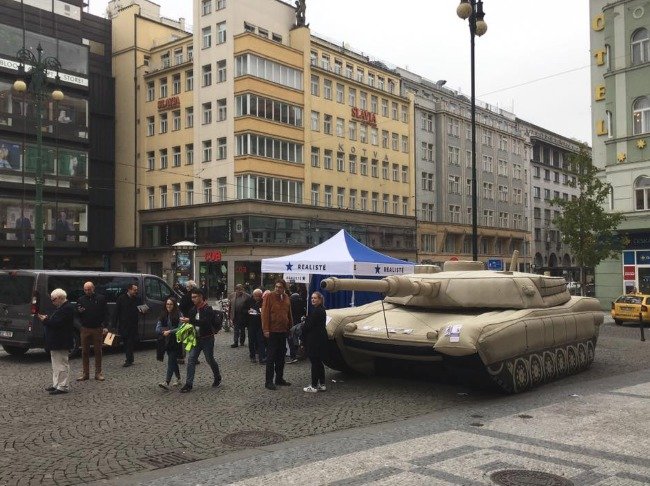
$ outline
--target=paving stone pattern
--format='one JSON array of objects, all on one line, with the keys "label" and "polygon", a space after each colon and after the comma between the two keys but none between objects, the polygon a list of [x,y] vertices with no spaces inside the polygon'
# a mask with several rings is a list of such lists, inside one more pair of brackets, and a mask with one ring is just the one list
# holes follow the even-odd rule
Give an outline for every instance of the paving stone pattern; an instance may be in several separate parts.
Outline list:
[{"label": "paving stone pattern", "polygon": [[[72,382],[72,392],[66,395],[50,396],[43,389],[51,383],[50,359],[41,351],[31,351],[23,357],[10,357],[0,350],[0,485],[73,485],[150,471],[170,465],[222,456],[240,450],[221,441],[226,435],[242,431],[261,430],[281,434],[288,440],[374,424],[389,423],[441,410],[495,401],[506,404],[509,398],[468,389],[459,385],[450,385],[406,378],[346,376],[327,369],[328,392],[308,395],[301,390],[309,381],[309,364],[305,362],[285,366],[285,378],[294,384],[272,392],[264,389],[264,367],[249,361],[247,348],[230,349],[231,335],[226,333],[218,338],[216,356],[222,369],[223,385],[218,389],[211,388],[211,373],[205,362],[198,366],[193,391],[188,394],[162,390],[156,385],[164,378],[165,364],[155,361],[155,349],[150,347],[137,350],[134,367],[122,368],[123,354],[110,351],[104,358],[105,381]],[[543,387],[548,392],[561,384],[581,383],[614,374],[650,368],[650,356],[644,343],[638,343],[638,329],[608,325],[602,330],[593,368],[584,373]],[[82,363],[76,358],[72,363],[72,380],[78,375]],[[183,380],[186,367],[181,365]]]}]

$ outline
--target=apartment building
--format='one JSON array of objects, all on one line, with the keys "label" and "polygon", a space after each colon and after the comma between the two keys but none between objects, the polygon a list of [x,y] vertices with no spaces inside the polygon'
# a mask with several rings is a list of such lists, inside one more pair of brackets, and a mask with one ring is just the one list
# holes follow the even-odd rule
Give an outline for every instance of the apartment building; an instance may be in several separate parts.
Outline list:
[{"label": "apartment building", "polygon": [[602,180],[612,187],[609,210],[623,213],[626,219],[619,228],[629,242],[619,259],[603,261],[596,269],[596,294],[605,308],[621,293],[633,287],[645,293],[650,293],[650,162],[650,53],[650,7],[643,0],[629,0],[613,1],[598,0],[590,2],[590,36],[592,57],[591,72],[592,93],[593,153],[594,164],[602,170]]},{"label": "apartment building", "polygon": [[[114,136],[113,81],[111,75],[111,28],[108,20],[84,12],[82,0],[58,0],[45,2],[33,0],[1,0],[0,5],[0,144],[0,254],[3,268],[33,268],[35,251],[36,177],[38,151],[36,94],[29,89],[22,94],[13,90],[13,84],[18,78],[29,83],[30,75],[22,72],[18,52],[23,46],[38,58],[38,47],[42,48],[42,57],[56,57],[61,65],[58,86],[52,72],[41,106],[42,137],[41,160],[44,176],[41,184],[44,233],[44,268],[109,269],[114,237],[112,222],[114,218]],[[60,102],[52,100],[49,94],[58,87],[65,96]]]}]

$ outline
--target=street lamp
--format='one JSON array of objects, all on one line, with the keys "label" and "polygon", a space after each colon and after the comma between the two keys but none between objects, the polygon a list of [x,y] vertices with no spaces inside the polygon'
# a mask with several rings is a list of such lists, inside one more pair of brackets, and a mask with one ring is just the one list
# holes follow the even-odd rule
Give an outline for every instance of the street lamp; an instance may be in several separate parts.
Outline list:
[{"label": "street lamp", "polygon": [[487,25],[484,20],[483,4],[482,0],[462,0],[457,9],[457,15],[462,19],[468,19],[470,34],[471,70],[471,133],[472,153],[471,158],[472,180],[472,246],[473,262],[478,260],[477,197],[476,149],[476,110],[475,87],[475,36],[482,36],[487,30]]},{"label": "street lamp", "polygon": [[[28,87],[33,94],[35,102],[37,150],[35,181],[35,223],[34,246],[35,254],[34,269],[43,269],[43,246],[44,242],[43,229],[43,176],[42,153],[42,118],[43,104],[50,96],[55,101],[61,101],[65,95],[58,89],[60,64],[59,60],[54,57],[42,57],[42,48],[39,42],[36,56],[29,50],[24,47],[18,51],[16,56],[21,63],[19,71],[24,75],[28,66],[30,79],[29,86],[21,79],[16,80],[13,86],[14,90],[21,93],[27,92]],[[49,96],[46,90],[48,83],[48,71],[56,71],[55,82],[55,88]]]}]

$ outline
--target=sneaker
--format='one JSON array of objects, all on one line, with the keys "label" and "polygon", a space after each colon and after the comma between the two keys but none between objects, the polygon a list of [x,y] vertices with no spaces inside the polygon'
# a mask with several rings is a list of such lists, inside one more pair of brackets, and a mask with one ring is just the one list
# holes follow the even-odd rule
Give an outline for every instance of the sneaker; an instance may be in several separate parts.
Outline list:
[{"label": "sneaker", "polygon": [[172,386],[177,387],[181,385],[182,383],[181,384],[181,380],[182,379],[178,378],[177,379],[176,378],[172,384]]},{"label": "sneaker", "polygon": [[278,386],[291,386],[291,383],[283,379],[281,380],[276,380],[275,385]]},{"label": "sneaker", "polygon": [[319,389],[314,387],[310,385],[308,386],[303,388],[303,391],[309,393],[315,393],[319,391]]},{"label": "sneaker", "polygon": [[320,391],[326,391],[326,386],[322,384],[320,384],[317,386],[317,390]]},{"label": "sneaker", "polygon": [[51,395],[67,394],[68,392],[67,390],[55,389],[51,391],[48,393]]},{"label": "sneaker", "polygon": [[158,383],[158,386],[163,389],[168,390],[169,390],[169,384],[165,382],[162,382]]},{"label": "sneaker", "polygon": [[180,390],[180,393],[187,393],[191,391],[192,389],[192,385],[185,384]]},{"label": "sneaker", "polygon": [[55,389],[56,391],[56,387],[52,386],[48,386],[50,387],[45,388],[45,391],[50,392],[54,391]]},{"label": "sneaker", "polygon": [[293,364],[298,362],[299,360],[297,358],[293,357],[294,358],[290,358],[285,362],[288,364]]},{"label": "sneaker", "polygon": [[267,382],[264,387],[270,390],[275,390],[278,388],[271,382]]},{"label": "sneaker", "polygon": [[221,386],[221,379],[217,379],[219,380],[215,380],[212,385],[213,388],[217,388]]},{"label": "sneaker", "polygon": [[126,362],[121,366],[125,367],[129,367],[133,365],[133,362],[128,362],[128,361]]},{"label": "sneaker", "polygon": [[99,373],[95,375],[95,380],[100,381],[105,381],[105,378],[102,372]]},{"label": "sneaker", "polygon": [[75,379],[77,380],[75,381],[85,381],[89,379],[89,376],[87,375],[81,375]]},{"label": "sneaker", "polygon": [[238,346],[239,345],[235,343],[229,346],[232,348],[237,348]]}]

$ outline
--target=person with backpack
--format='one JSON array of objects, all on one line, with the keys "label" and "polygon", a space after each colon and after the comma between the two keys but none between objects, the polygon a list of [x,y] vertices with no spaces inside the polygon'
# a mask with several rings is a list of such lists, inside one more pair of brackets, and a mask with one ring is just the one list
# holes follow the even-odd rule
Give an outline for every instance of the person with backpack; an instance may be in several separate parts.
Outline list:
[{"label": "person with backpack", "polygon": [[216,388],[220,386],[222,379],[219,368],[214,356],[214,351],[215,335],[220,331],[223,321],[223,315],[219,312],[215,311],[211,306],[207,304],[203,291],[198,288],[194,288],[190,291],[193,306],[189,313],[189,317],[181,317],[179,322],[188,323],[195,327],[196,345],[189,351],[186,381],[185,385],[180,390],[181,393],[187,393],[192,391],[197,359],[202,351],[213,373],[213,381],[212,386]]}]

